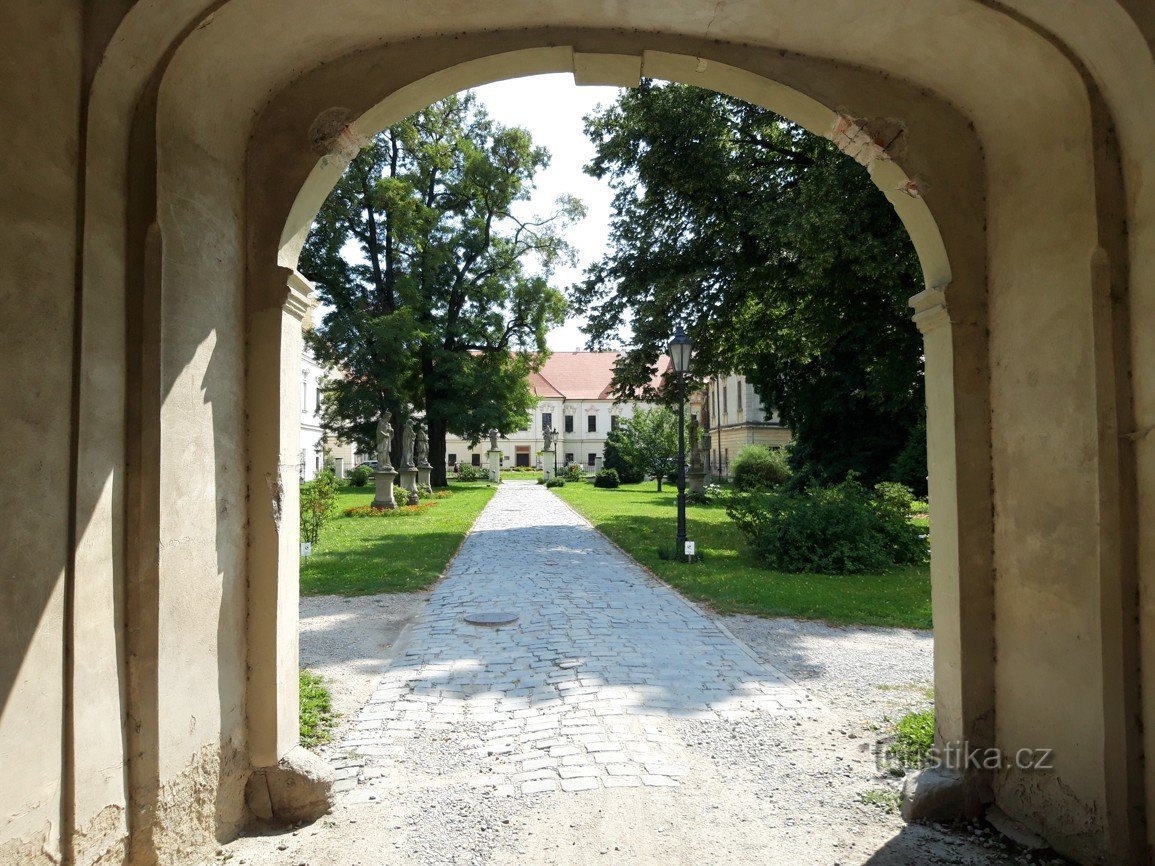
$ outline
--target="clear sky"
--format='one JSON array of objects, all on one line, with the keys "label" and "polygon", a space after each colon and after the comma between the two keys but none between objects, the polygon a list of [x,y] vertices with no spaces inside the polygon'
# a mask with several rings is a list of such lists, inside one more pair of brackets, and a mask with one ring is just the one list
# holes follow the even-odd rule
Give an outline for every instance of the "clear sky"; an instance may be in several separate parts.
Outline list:
[{"label": "clear sky", "polygon": [[[530,132],[535,143],[547,147],[552,158],[549,168],[539,173],[534,194],[526,204],[529,213],[548,214],[561,194],[572,194],[582,200],[587,208],[587,217],[569,231],[568,240],[577,252],[579,267],[558,270],[554,284],[563,289],[580,279],[583,267],[601,257],[607,240],[612,194],[608,185],[583,174],[582,167],[593,157],[593,147],[584,134],[582,118],[598,105],[612,103],[617,97],[618,87],[576,87],[571,74],[552,74],[499,82],[478,88],[474,91],[493,118],[504,125],[523,127]],[[582,319],[575,315],[562,327],[549,333],[549,348],[555,352],[584,349],[584,336],[578,329]]]}]

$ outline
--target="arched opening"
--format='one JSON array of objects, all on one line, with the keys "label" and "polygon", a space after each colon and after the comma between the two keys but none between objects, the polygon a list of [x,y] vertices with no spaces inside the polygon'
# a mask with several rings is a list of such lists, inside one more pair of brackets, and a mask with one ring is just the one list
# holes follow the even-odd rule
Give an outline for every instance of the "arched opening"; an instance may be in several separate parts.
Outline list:
[{"label": "arched opening", "polygon": [[[1150,172],[1151,115],[1140,107],[1155,75],[1142,28],[1122,4],[1103,1],[1075,11],[957,0],[904,3],[758,4],[729,9],[690,1],[649,5],[515,3],[415,12],[392,4],[209,2],[124,5],[125,13],[18,13],[32,36],[15,54],[37,67],[36,47],[50,43],[74,61],[34,107],[62,134],[25,147],[29,174],[77,198],[77,213],[15,238],[19,245],[43,230],[78,255],[74,276],[26,269],[30,283],[63,286],[29,331],[53,342],[75,324],[75,356],[61,352],[52,371],[75,370],[71,429],[41,434],[73,467],[74,490],[49,509],[53,537],[71,538],[63,577],[22,556],[36,586],[14,605],[34,627],[14,634],[0,728],[20,734],[49,719],[69,734],[19,761],[13,784],[25,791],[6,840],[39,838],[45,825],[62,848],[113,850],[129,835],[167,856],[231,834],[243,819],[242,788],[250,767],[276,761],[293,739],[294,718],[282,686],[293,679],[291,539],[277,525],[292,491],[279,483],[289,426],[281,367],[295,357],[286,310],[295,235],[313,205],[296,199],[318,164],[307,132],[324,112],[343,107],[354,122],[404,89],[471,63],[531,50],[543,69],[565,69],[575,56],[625,58],[651,75],[697,83],[698,67],[742,70],[717,88],[756,102],[772,92],[825,133],[831,109],[855,118],[898,117],[910,132],[910,151],[875,170],[899,206],[935,216],[908,219],[929,281],[916,309],[927,336],[933,476],[957,514],[956,532],[935,536],[935,608],[939,646],[954,645],[937,669],[941,734],[1000,745],[1054,747],[1058,769],[1046,779],[1002,770],[991,780],[995,802],[1064,851],[1087,861],[1143,861],[1150,786],[1138,720],[1151,711],[1150,542],[1137,528],[1150,513],[1151,335],[1129,324],[1151,310],[1155,202],[1138,180]],[[46,691],[22,671],[83,671]],[[530,65],[478,74],[478,80],[532,72]],[[145,612],[124,606],[125,589],[148,602]],[[17,534],[43,551],[38,525]],[[156,722],[140,736],[123,719]],[[586,67],[621,74],[621,60]],[[914,178],[920,198],[897,190]],[[67,151],[81,139],[83,160]]]}]

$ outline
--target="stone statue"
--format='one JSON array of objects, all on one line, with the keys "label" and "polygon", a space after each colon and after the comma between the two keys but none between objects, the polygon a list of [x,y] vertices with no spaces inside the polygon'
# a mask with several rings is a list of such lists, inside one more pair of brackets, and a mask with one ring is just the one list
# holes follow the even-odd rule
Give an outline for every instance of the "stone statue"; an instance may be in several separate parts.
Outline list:
[{"label": "stone statue", "polygon": [[385,409],[377,422],[376,435],[376,443],[379,471],[392,471],[390,457],[393,433],[393,429],[390,423],[392,413]]},{"label": "stone statue", "polygon": [[499,449],[498,442],[499,430],[496,428],[491,428],[488,434],[490,441],[490,451],[495,451]]},{"label": "stone statue", "polygon": [[413,456],[415,437],[414,425],[412,419],[407,419],[403,427],[402,438],[402,444],[401,463],[403,469],[409,469],[414,468]]},{"label": "stone statue", "polygon": [[557,434],[550,426],[546,426],[543,429],[544,451],[552,451]]},{"label": "stone statue", "polygon": [[416,427],[416,434],[415,455],[416,463],[419,467],[428,465],[428,448],[429,442],[428,437],[424,423],[419,423]]},{"label": "stone statue", "polygon": [[700,432],[698,418],[692,414],[689,424],[689,435],[691,452],[690,467],[691,471],[701,471],[703,468],[703,438]]}]

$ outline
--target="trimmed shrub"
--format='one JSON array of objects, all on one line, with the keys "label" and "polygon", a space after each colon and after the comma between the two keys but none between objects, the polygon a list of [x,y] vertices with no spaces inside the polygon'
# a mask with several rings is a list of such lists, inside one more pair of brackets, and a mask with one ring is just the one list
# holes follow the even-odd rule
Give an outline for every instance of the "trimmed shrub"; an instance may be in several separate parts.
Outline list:
[{"label": "trimmed shrub", "polygon": [[731,472],[734,486],[738,491],[773,490],[789,480],[791,472],[787,460],[787,455],[785,449],[771,449],[765,446],[755,445],[747,445],[738,453],[731,465]]},{"label": "trimmed shrub", "polygon": [[545,482],[545,486],[548,488],[557,488],[565,486],[566,482],[563,478],[555,477]]},{"label": "trimmed shrub", "polygon": [[373,474],[370,468],[362,465],[354,468],[348,475],[348,482],[352,487],[361,488],[367,485]]},{"label": "trimmed shrub", "polygon": [[475,467],[469,464],[465,464],[460,466],[460,471],[457,476],[458,480],[463,481],[468,481],[489,480],[489,472],[487,468],[479,467]]},{"label": "trimmed shrub", "polygon": [[927,545],[922,531],[908,522],[908,512],[890,489],[881,495],[870,491],[850,476],[845,482],[829,487],[813,487],[799,495],[760,491],[735,494],[727,501],[727,512],[743,534],[754,553],[773,569],[789,572],[836,574],[854,574],[886,571],[896,566],[924,562],[927,556]]},{"label": "trimmed shrub", "polygon": [[614,469],[610,468],[599,471],[596,475],[594,481],[594,486],[600,488],[617,488],[620,484],[619,473]]}]

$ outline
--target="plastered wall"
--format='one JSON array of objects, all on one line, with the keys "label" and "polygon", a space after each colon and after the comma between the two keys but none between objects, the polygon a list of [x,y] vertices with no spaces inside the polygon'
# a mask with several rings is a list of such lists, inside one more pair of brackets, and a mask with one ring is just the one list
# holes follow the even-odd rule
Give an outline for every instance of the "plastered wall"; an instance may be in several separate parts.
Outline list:
[{"label": "plastered wall", "polygon": [[[908,221],[931,285],[942,292],[943,330],[928,342],[928,376],[943,414],[930,423],[936,523],[935,612],[939,625],[939,736],[1056,750],[1054,774],[1001,773],[988,780],[1000,806],[1085,863],[1145,862],[1144,836],[1155,826],[1155,774],[1143,767],[1137,718],[1155,719],[1155,532],[1155,330],[1141,325],[1155,317],[1155,195],[1151,194],[1154,70],[1143,17],[1119,3],[840,0],[824,5],[765,0],[720,10],[705,2],[452,4],[417,14],[399,2],[186,0],[101,5],[85,34],[79,2],[13,3],[0,33],[0,121],[9,147],[0,167],[1,251],[8,266],[3,343],[4,463],[0,656],[0,754],[7,772],[0,807],[0,862],[36,862],[64,850],[78,862],[120,859],[131,835],[139,859],[181,860],[234,833],[245,817],[240,788],[257,753],[264,762],[290,742],[294,610],[276,581],[293,579],[290,538],[251,529],[270,501],[254,462],[277,463],[284,432],[246,420],[256,368],[284,363],[283,321],[257,334],[249,315],[280,304],[295,230],[341,164],[308,136],[313,119],[336,106],[383,123],[481,79],[559,68],[573,48],[638,58],[648,73],[708,85],[812,119],[832,110],[901,120],[909,130],[903,153],[871,170]],[[273,609],[268,649],[254,648],[253,612]],[[899,191],[891,168],[921,181],[918,200]],[[259,571],[273,582],[257,593],[252,578]],[[66,598],[80,615],[66,631]]]}]

